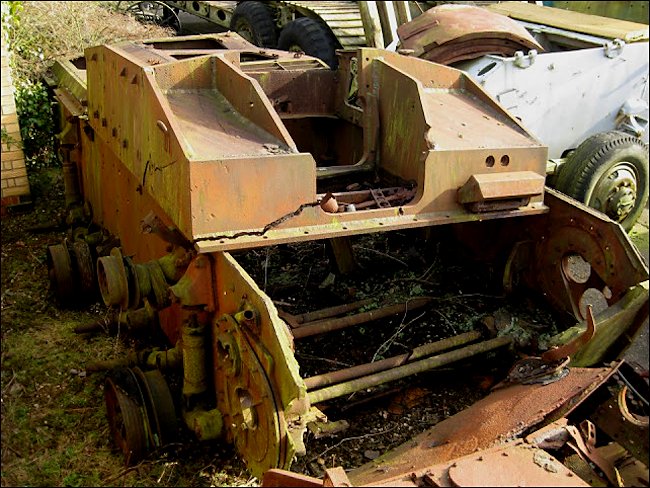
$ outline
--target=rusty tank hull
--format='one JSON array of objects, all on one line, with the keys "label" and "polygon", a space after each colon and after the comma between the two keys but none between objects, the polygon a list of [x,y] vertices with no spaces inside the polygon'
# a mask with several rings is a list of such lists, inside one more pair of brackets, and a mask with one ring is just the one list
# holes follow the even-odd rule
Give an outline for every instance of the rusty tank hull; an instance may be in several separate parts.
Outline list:
[{"label": "rusty tank hull", "polygon": [[[289,468],[295,456],[305,452],[303,437],[309,423],[326,418],[317,406],[338,397],[512,345],[512,339],[475,333],[417,347],[417,353],[304,379],[294,352],[295,342],[400,312],[404,303],[340,317],[363,306],[325,311],[302,319],[283,313],[230,252],[274,245],[328,239],[346,249],[345,238],[356,235],[447,225],[478,259],[504,258],[504,290],[527,287],[579,324],[556,341],[559,347],[581,334],[594,301],[599,303],[594,319],[599,326],[587,345],[570,351],[571,356],[582,353],[580,365],[594,365],[619,351],[647,313],[647,266],[618,224],[544,186],[547,149],[462,71],[374,48],[342,52],[336,72],[315,58],[255,47],[232,33],[124,43],[88,49],[77,65],[62,65],[56,92],[65,124],[64,163],[69,170],[70,195],[81,196],[69,207],[73,238],[92,244],[96,259],[96,280],[104,303],[115,310],[115,320],[132,331],[153,327],[165,333],[167,348],[140,350],[127,357],[89,366],[89,371],[121,367],[122,375],[108,380],[106,398],[112,433],[131,463],[168,438],[176,415],[201,439],[223,438],[234,444],[255,476],[276,468]],[[76,253],[71,261],[53,260],[53,284],[65,282],[64,294],[72,295]],[[164,380],[151,371],[178,371],[182,376],[182,408],[175,407]],[[98,232],[74,232],[74,227],[96,226]],[[49,250],[52,256],[66,255],[66,246]],[[432,306],[425,298],[411,306]],[[113,247],[107,234],[120,241]],[[571,271],[578,261],[581,272]]]}]

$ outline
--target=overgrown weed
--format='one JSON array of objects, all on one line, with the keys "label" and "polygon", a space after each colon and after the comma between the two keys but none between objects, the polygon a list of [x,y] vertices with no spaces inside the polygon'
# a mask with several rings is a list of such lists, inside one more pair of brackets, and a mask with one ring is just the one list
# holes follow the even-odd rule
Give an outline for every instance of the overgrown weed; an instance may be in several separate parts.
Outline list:
[{"label": "overgrown weed", "polygon": [[64,201],[60,167],[31,171],[33,205],[30,211],[4,217],[1,221],[1,344],[1,456],[2,464],[0,480],[2,486],[225,486],[251,484],[241,461],[230,447],[219,447],[219,443],[199,444],[186,434],[185,443],[167,451],[154,453],[137,467],[125,468],[123,456],[115,450],[110,437],[103,398],[104,374],[83,375],[87,362],[116,358],[128,349],[129,342],[102,334],[87,338],[74,334],[75,326],[104,317],[106,308],[98,303],[76,310],[60,310],[50,289],[46,261],[46,246],[61,243],[65,232],[29,233],[26,228],[59,220]]}]

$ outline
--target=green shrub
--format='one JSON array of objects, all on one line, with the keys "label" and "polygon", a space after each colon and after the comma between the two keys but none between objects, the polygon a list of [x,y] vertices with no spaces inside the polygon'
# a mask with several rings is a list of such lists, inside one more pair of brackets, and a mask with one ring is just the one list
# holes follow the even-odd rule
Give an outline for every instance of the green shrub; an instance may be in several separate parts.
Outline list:
[{"label": "green shrub", "polygon": [[55,125],[53,117],[52,106],[47,89],[41,80],[41,71],[36,69],[32,72],[23,70],[23,66],[43,63],[43,54],[36,35],[24,36],[19,33],[26,31],[23,24],[24,2],[12,1],[3,5],[2,16],[2,31],[8,42],[13,55],[11,59],[15,91],[14,96],[21,135],[22,143],[27,168],[38,168],[60,166],[56,148],[56,140],[54,134]]},{"label": "green shrub", "polygon": [[26,163],[29,168],[39,168],[57,166],[61,165],[56,150],[55,125],[53,116],[52,105],[46,86],[40,81],[25,80],[16,86],[15,99]]},{"label": "green shrub", "polygon": [[[172,31],[155,26],[145,26],[130,16],[115,10],[117,2],[23,1],[2,1],[2,34],[7,41],[12,54],[11,61],[17,111],[27,166],[31,168],[58,167],[60,163],[57,153],[55,132],[56,126],[53,116],[52,104],[48,96],[48,88],[43,81],[54,61],[61,58],[70,59],[83,55],[85,48],[105,43],[129,39],[139,39],[169,36]],[[3,134],[3,143],[7,142],[7,135]]]}]

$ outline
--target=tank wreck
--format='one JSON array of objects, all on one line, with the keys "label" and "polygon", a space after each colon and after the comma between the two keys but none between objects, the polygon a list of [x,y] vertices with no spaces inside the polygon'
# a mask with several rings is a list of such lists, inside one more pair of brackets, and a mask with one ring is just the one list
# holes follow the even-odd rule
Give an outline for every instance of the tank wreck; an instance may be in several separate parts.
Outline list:
[{"label": "tank wreck", "polygon": [[[302,53],[260,48],[231,33],[119,43],[86,49],[84,57],[55,65],[69,233],[65,242],[48,248],[50,280],[61,305],[99,296],[111,312],[111,327],[143,338],[128,355],[86,365],[89,372],[107,372],[104,394],[111,435],[129,465],[175,440],[183,428],[202,440],[221,440],[233,445],[252,473],[267,486],[462,486],[513,484],[523,475],[532,485],[585,486],[591,473],[608,484],[633,485],[648,474],[648,385],[619,357],[648,314],[648,267],[622,227],[607,216],[545,186],[548,149],[465,72],[422,59],[374,48],[340,50],[337,69]],[[468,362],[476,367],[487,357],[507,365],[500,380],[477,402],[367,464],[351,470],[328,466],[322,478],[290,471],[307,451],[314,433],[336,423],[327,406],[427,372]],[[436,324],[436,311],[449,296],[468,307],[473,297],[460,283],[470,283],[478,294],[525,297],[514,300],[535,316],[533,300],[548,310],[553,332],[533,323],[524,331],[511,320],[499,321],[494,302],[460,329]],[[386,249],[358,243],[374,237],[401,240],[401,250],[416,248],[421,269],[407,276],[393,258],[398,273],[387,279]],[[444,243],[469,271],[452,271],[439,283],[449,287],[439,296],[429,286],[437,242]],[[267,281],[269,266],[285,269],[285,282],[308,298],[301,309]],[[378,275],[382,288],[346,283],[359,269],[358,253],[367,252],[363,276]],[[319,271],[318,280],[292,273],[290,263],[298,257]],[[414,311],[426,321],[417,335],[406,324]],[[98,330],[96,323],[78,328],[81,334]],[[266,256],[266,265],[252,264],[252,257]],[[366,335],[352,342],[350,335],[363,329]],[[399,292],[404,280],[411,285],[406,294]],[[280,249],[270,264],[269,249]]]}]

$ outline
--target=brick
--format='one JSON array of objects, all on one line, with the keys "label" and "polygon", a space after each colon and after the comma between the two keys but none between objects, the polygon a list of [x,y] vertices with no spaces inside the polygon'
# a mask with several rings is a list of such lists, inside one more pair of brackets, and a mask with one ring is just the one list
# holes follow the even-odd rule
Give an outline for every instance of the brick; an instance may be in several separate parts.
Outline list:
[{"label": "brick", "polygon": [[13,94],[7,94],[3,93],[1,94],[0,95],[0,104],[3,105],[8,105],[13,103],[15,106],[15,100],[13,96]]},{"label": "brick", "polygon": [[27,187],[28,187],[28,180],[26,176],[22,176],[24,177],[15,178],[15,182],[16,186]]},{"label": "brick", "polygon": [[15,104],[6,104],[1,106],[1,111],[2,115],[14,114],[16,113],[16,109]]},{"label": "brick", "polygon": [[8,187],[8,181],[4,179],[2,179],[0,185],[1,183],[1,188],[4,189]]},{"label": "brick", "polygon": [[[9,81],[8,85],[3,82],[0,86],[0,96],[9,96],[14,97],[16,91],[14,86],[10,78]],[[4,74],[3,77],[5,76]]]},{"label": "brick", "polygon": [[8,124],[3,124],[3,128],[5,128],[5,129],[8,135],[9,134],[19,132],[19,126],[17,122],[16,123]]},{"label": "brick", "polygon": [[2,143],[1,147],[2,151],[2,153],[9,152],[9,151],[22,150],[22,141],[7,141],[7,143]]},{"label": "brick", "polygon": [[16,138],[11,136],[8,136],[9,138],[6,142],[2,144],[2,153],[11,151],[22,150],[22,141],[20,138]]},{"label": "brick", "polygon": [[24,160],[23,150],[11,150],[13,151],[2,152],[2,161],[5,162],[14,162]]},{"label": "brick", "polygon": [[18,159],[11,162],[12,168],[12,170],[18,170],[25,169],[26,167],[24,157],[19,159]]},{"label": "brick", "polygon": [[0,204],[4,207],[12,205],[16,205],[20,203],[20,198],[17,196],[11,196],[9,197],[2,197]]},{"label": "brick", "polygon": [[1,174],[1,178],[3,179],[12,180],[18,177],[21,177],[26,175],[26,168],[22,167],[24,168],[19,168],[13,169],[6,171],[2,171]]},{"label": "brick", "polygon": [[23,187],[19,187],[13,186],[15,187],[9,187],[5,189],[3,189],[2,193],[2,197],[28,195],[30,194],[29,188]]},{"label": "brick", "polygon": [[2,114],[0,117],[0,123],[5,124],[17,124],[18,122],[17,114],[13,113],[15,114]]},{"label": "brick", "polygon": [[26,167],[25,163],[24,158],[21,158],[21,159],[11,162],[12,166],[12,170],[22,170],[26,173]]}]

